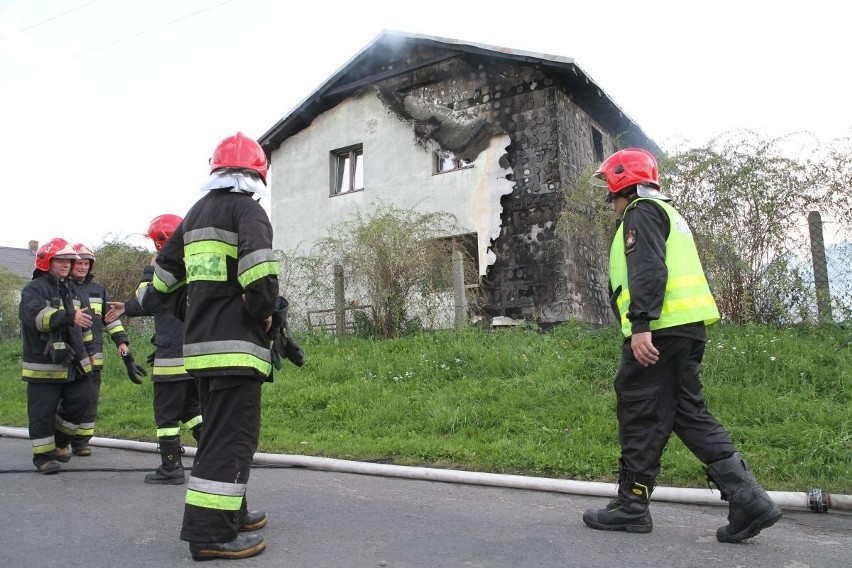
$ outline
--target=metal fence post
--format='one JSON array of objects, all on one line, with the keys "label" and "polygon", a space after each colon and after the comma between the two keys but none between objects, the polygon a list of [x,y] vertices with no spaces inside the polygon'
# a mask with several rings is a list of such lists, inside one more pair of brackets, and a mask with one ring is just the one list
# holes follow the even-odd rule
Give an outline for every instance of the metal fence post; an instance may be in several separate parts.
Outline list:
[{"label": "metal fence post", "polygon": [[818,211],[811,211],[808,215],[808,219],[815,288],[818,313],[818,318],[821,323],[833,321],[829,283],[821,217]]},{"label": "metal fence post", "polygon": [[336,264],[334,267],[334,300],[335,322],[335,330],[338,335],[342,335],[346,332],[345,311],[344,275],[342,265]]},{"label": "metal fence post", "polygon": [[467,307],[467,302],[465,286],[463,254],[455,248],[452,252],[452,276],[455,305],[454,322],[455,328],[462,327],[466,321]]}]

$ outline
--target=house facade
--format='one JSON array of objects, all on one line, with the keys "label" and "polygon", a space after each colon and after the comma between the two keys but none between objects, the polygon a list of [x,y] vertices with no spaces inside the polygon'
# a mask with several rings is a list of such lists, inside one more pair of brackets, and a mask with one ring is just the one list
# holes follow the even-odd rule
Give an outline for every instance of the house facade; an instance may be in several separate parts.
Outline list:
[{"label": "house facade", "polygon": [[581,242],[567,242],[557,234],[556,225],[566,199],[578,177],[619,147],[638,146],[658,153],[657,147],[571,59],[386,30],[258,140],[270,158],[271,207],[276,249],[305,252],[354,212],[369,213],[381,202],[425,212],[438,211],[454,214],[460,225],[461,235],[474,245],[483,297],[482,315],[489,319],[534,320],[543,325],[574,319],[592,323],[610,323],[605,252]]}]

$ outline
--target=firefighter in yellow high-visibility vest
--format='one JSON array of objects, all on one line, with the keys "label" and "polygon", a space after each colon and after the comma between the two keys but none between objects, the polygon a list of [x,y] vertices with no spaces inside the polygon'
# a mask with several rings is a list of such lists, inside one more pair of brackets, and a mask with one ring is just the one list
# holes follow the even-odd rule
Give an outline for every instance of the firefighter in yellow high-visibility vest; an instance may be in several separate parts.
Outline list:
[{"label": "firefighter in yellow high-visibility vest", "polygon": [[660,467],[662,453],[672,433],[676,434],[693,454],[706,465],[708,475],[729,503],[728,524],[717,529],[716,538],[721,542],[738,542],[752,537],[779,520],[783,514],[757,482],[742,456],[738,453],[728,432],[709,411],[704,400],[699,373],[706,342],[706,327],[721,319],[709,287],[688,224],[660,191],[657,163],[652,154],[638,147],[619,150],[604,161],[593,177],[593,183],[607,189],[606,201],[612,205],[618,219],[618,228],[610,249],[610,300],[625,340],[622,347],[621,362],[614,384],[617,397],[618,433],[621,451],[617,497],[605,508],[585,511],[583,521],[595,529],[647,533],[653,528],[649,502]]}]

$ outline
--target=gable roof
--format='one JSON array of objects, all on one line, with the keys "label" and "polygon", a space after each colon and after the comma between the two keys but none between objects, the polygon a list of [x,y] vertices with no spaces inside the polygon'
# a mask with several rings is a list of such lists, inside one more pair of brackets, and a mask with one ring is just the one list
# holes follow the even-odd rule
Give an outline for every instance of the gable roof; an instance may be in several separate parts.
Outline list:
[{"label": "gable roof", "polygon": [[[659,154],[659,147],[571,58],[523,51],[445,38],[388,30],[383,30],[378,36],[363,48],[328,79],[257,140],[268,155],[280,146],[283,141],[309,126],[316,117],[335,106],[364,86],[465,54],[471,54],[541,66],[560,79],[571,88],[572,96],[592,114],[600,123],[618,133],[623,133],[626,144],[644,147]],[[443,53],[431,59],[377,73],[373,72],[377,62],[388,60],[390,54],[397,56],[412,51],[419,47],[443,48]]]},{"label": "gable roof", "polygon": [[34,270],[34,262],[35,260],[34,251],[28,248],[22,248],[4,247],[0,246],[0,268],[4,268],[13,274],[29,279],[31,278]]}]

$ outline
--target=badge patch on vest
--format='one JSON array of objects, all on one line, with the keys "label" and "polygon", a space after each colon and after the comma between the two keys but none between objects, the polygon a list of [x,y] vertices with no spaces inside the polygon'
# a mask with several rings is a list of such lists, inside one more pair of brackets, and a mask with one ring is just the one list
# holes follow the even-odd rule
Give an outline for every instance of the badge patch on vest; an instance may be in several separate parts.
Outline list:
[{"label": "badge patch on vest", "polygon": [[630,229],[626,232],[625,239],[625,255],[630,253],[634,251],[636,246],[636,242],[637,238],[636,229]]}]

